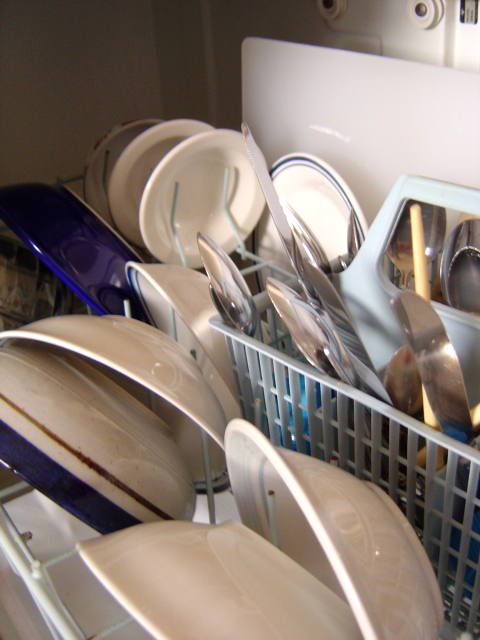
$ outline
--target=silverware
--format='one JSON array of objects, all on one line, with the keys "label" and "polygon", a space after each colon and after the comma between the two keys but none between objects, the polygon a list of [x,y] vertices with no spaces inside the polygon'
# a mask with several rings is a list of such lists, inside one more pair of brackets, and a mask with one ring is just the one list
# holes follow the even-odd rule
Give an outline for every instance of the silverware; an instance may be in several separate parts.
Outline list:
[{"label": "silverware", "polygon": [[[387,256],[400,272],[400,288],[407,288],[413,272],[413,256],[410,213],[410,207],[417,201],[408,200],[404,203],[402,211],[398,217],[397,223],[389,242],[386,251]],[[443,245],[446,231],[446,210],[442,207],[424,203],[417,203],[421,206],[427,262],[432,262],[438,255]]]},{"label": "silverware", "polygon": [[480,314],[480,219],[475,218],[465,220],[455,227],[445,244],[440,267],[440,280],[443,295],[450,306],[471,313]]},{"label": "silverware", "polygon": [[460,362],[443,325],[442,321],[431,304],[413,291],[401,291],[391,301],[392,310],[402,330],[415,358],[420,376],[432,409],[443,432],[452,437],[463,442],[469,442],[476,436],[472,423]]},{"label": "silverware", "polygon": [[250,289],[239,269],[228,255],[213,240],[199,231],[197,238],[198,247],[206,271],[210,279],[212,299],[223,319],[227,317],[233,326],[251,337],[255,334],[257,326],[257,312]]},{"label": "silverware", "polygon": [[273,303],[279,314],[284,321],[293,339],[307,360],[324,374],[339,378],[344,382],[353,386],[358,387],[358,378],[350,362],[349,358],[337,333],[330,325],[324,313],[319,309],[314,307],[298,295],[293,289],[273,278],[267,278],[266,285],[267,291]]}]

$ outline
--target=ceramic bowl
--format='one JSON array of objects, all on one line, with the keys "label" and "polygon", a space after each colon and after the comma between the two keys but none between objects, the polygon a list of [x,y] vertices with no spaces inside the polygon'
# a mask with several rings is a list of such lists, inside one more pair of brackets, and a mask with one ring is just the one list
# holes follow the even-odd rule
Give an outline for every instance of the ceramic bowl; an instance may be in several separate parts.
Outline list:
[{"label": "ceramic bowl", "polygon": [[195,490],[192,478],[178,448],[174,443],[172,431],[162,420],[96,369],[64,349],[32,341],[12,340],[0,346],[0,375],[2,382],[0,401],[0,459],[27,482],[99,532],[106,533],[142,522],[163,519],[192,519],[195,507]]},{"label": "ceramic bowl", "polygon": [[[268,539],[278,535],[280,548],[312,572],[347,601],[365,638],[378,640],[390,639],[437,638],[443,622],[443,605],[439,587],[431,564],[415,532],[400,510],[382,489],[331,464],[297,452],[275,447],[256,427],[243,420],[234,420],[228,425],[225,437],[227,460],[232,489],[242,522]],[[274,509],[276,528],[269,515]],[[268,509],[271,499],[275,503]]]},{"label": "ceramic bowl", "polygon": [[347,605],[305,570],[272,545],[240,523],[228,521],[219,525],[177,522],[141,525],[103,537],[79,542],[77,546],[81,556],[92,571],[128,611],[156,638],[191,638],[197,640],[231,639],[270,640],[321,638],[325,640],[360,640],[362,636]]}]

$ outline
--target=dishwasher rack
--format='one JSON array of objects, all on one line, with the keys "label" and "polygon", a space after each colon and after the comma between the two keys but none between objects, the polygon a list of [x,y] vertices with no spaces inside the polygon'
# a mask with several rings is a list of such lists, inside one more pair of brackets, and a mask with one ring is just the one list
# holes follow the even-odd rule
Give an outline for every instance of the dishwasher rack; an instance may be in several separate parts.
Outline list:
[{"label": "dishwasher rack", "polygon": [[[229,327],[217,315],[210,320],[211,327],[225,335],[238,389],[238,397],[244,418],[259,428],[274,445],[296,450],[336,464],[361,479],[371,481],[383,488],[403,512],[416,531],[434,568],[443,597],[445,608],[445,622],[441,638],[455,638],[465,631],[467,637],[480,638],[480,564],[479,559],[480,537],[480,452],[433,429],[361,391],[320,373],[304,360],[264,292],[253,296],[262,321],[265,343]],[[425,469],[417,466],[417,452],[424,444],[428,450]],[[437,450],[441,446],[446,452],[444,467],[436,471]]]}]

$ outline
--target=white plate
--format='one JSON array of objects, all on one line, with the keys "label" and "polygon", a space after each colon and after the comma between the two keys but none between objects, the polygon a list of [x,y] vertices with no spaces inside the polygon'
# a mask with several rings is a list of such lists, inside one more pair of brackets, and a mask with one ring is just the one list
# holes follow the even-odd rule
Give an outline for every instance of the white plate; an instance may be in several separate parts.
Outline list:
[{"label": "white plate", "polygon": [[186,415],[223,447],[226,424],[225,414],[218,400],[191,354],[175,341],[161,331],[142,322],[127,317],[108,315],[100,316],[78,315],[54,316],[20,328],[0,333],[0,343],[13,338],[39,341],[58,346],[91,359],[110,368],[145,387]]},{"label": "white plate", "polygon": [[105,533],[141,522],[163,519],[192,519],[195,507],[195,490],[193,481],[179,450],[174,443],[172,432],[161,419],[86,362],[66,351],[53,346],[21,340],[4,343],[0,349],[0,375],[2,382],[0,401],[0,459],[19,474],[23,479],[96,530]]},{"label": "white plate", "polygon": [[[193,268],[202,268],[202,263],[197,244],[197,233],[201,231],[210,237],[229,254],[240,244],[225,209],[224,202],[242,240],[246,239],[257,224],[265,204],[264,198],[240,132],[227,129],[219,129],[196,135],[176,146],[155,168],[144,190],[140,206],[140,228],[143,239],[150,252],[161,262],[179,264]],[[174,221],[172,224],[172,207],[176,200]],[[175,200],[176,184],[179,190]]]},{"label": "white plate", "polygon": [[[131,262],[126,265],[127,278],[138,300],[151,324],[174,338],[190,352],[195,354],[195,358],[212,389],[218,398],[224,410],[227,421],[242,415],[236,397],[236,387],[230,360],[224,336],[210,327],[209,319],[217,313],[209,293],[209,280],[206,275],[192,269],[176,265],[164,264],[147,264]],[[195,468],[195,480],[200,481],[204,478],[202,457],[197,456],[201,449],[198,430],[187,429],[187,433],[196,437],[189,447],[182,446],[183,451],[190,450],[192,455],[198,458],[197,463],[192,460],[189,468]],[[217,472],[224,471],[226,467],[224,452],[217,447],[212,446],[210,450],[212,469]],[[179,428],[177,423],[176,432]]]},{"label": "white plate", "polygon": [[103,537],[79,542],[77,547],[82,558],[97,577],[120,603],[156,638],[163,640],[177,638],[184,640],[281,640],[286,639],[360,640],[362,636],[347,605],[311,575],[275,547],[239,523],[228,521],[219,525],[179,522],[157,523],[141,525]]},{"label": "white plate", "polygon": [[[355,196],[342,178],[328,163],[313,155],[307,154],[293,153],[282,157],[274,163],[270,173],[276,190],[280,198],[284,198],[311,230],[320,243],[330,261],[347,254],[347,237],[348,219],[352,207],[355,212],[365,237],[368,230],[368,223]],[[292,267],[270,213],[267,209],[262,216],[255,232],[255,251],[263,260],[272,260],[281,267],[293,273]]]},{"label": "white plate", "polygon": [[196,358],[203,370],[203,361],[208,358],[214,365],[232,395],[236,395],[237,389],[224,336],[210,326],[209,319],[218,313],[209,293],[209,278],[205,274],[190,268],[171,264],[147,264],[129,261],[126,266],[127,278],[131,286],[151,323],[170,335],[173,333],[170,309],[174,310],[180,319],[193,335],[195,342],[184,334],[182,325],[178,326],[177,339],[189,349],[196,349]]},{"label": "white plate", "polygon": [[[399,509],[380,488],[330,464],[300,453],[276,447],[254,426],[243,420],[234,420],[228,424],[225,436],[227,462],[232,489],[242,522],[264,537],[270,538],[271,532],[268,522],[268,491],[274,491],[281,549],[309,569],[309,556],[313,567],[322,570],[328,561],[366,640],[411,640],[415,638],[437,638],[443,622],[443,606],[439,587],[431,564],[415,532]],[[309,535],[305,535],[309,525],[318,543]]]},{"label": "white plate", "polygon": [[214,129],[211,125],[199,121],[186,119],[177,119],[159,123],[151,127],[136,137],[124,150],[117,161],[111,175],[108,188],[108,202],[111,214],[115,224],[122,234],[131,242],[140,247],[145,247],[139,227],[139,208],[142,195],[147,180],[161,159],[180,142],[193,135]]},{"label": "white plate", "polygon": [[152,126],[162,122],[158,119],[138,119],[119,123],[114,125],[97,140],[88,154],[85,164],[84,172],[83,191],[85,200],[109,225],[114,226],[113,220],[108,205],[107,190],[113,168],[122,152],[134,138]]}]

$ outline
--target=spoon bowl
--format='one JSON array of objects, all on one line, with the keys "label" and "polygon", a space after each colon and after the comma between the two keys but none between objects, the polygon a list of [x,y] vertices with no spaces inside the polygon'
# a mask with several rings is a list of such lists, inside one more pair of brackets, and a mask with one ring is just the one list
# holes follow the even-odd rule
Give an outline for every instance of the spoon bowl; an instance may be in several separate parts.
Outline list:
[{"label": "spoon bowl", "polygon": [[409,344],[404,344],[397,350],[387,364],[383,378],[383,382],[395,408],[407,414],[412,416],[418,413],[422,407],[422,383],[414,357]]},{"label": "spoon bowl", "polygon": [[293,289],[273,278],[267,278],[266,285],[268,293],[275,307],[287,326],[299,349],[310,363],[323,373],[332,377],[337,377],[346,383],[358,387],[358,379],[351,365],[349,358],[335,329],[331,326],[322,310],[312,305],[299,296]]},{"label": "spoon bowl", "polygon": [[[417,202],[408,199],[404,204],[386,251],[388,257],[400,273],[400,288],[407,289],[413,272],[413,252],[410,213],[410,207]],[[421,208],[425,242],[425,252],[427,259],[427,263],[431,263],[438,255],[444,243],[446,230],[446,212],[445,208],[425,203],[418,202]]]},{"label": "spoon bowl", "polygon": [[230,325],[250,336],[255,334],[257,326],[257,313],[252,294],[249,287],[240,271],[231,258],[213,240],[199,231],[197,238],[198,247],[206,271],[210,279],[212,298],[222,318],[228,318]]},{"label": "spoon bowl", "polygon": [[442,291],[445,299],[451,307],[475,314],[480,314],[480,257],[480,218],[471,218],[463,221],[453,230],[445,244],[440,267],[440,279]]}]

